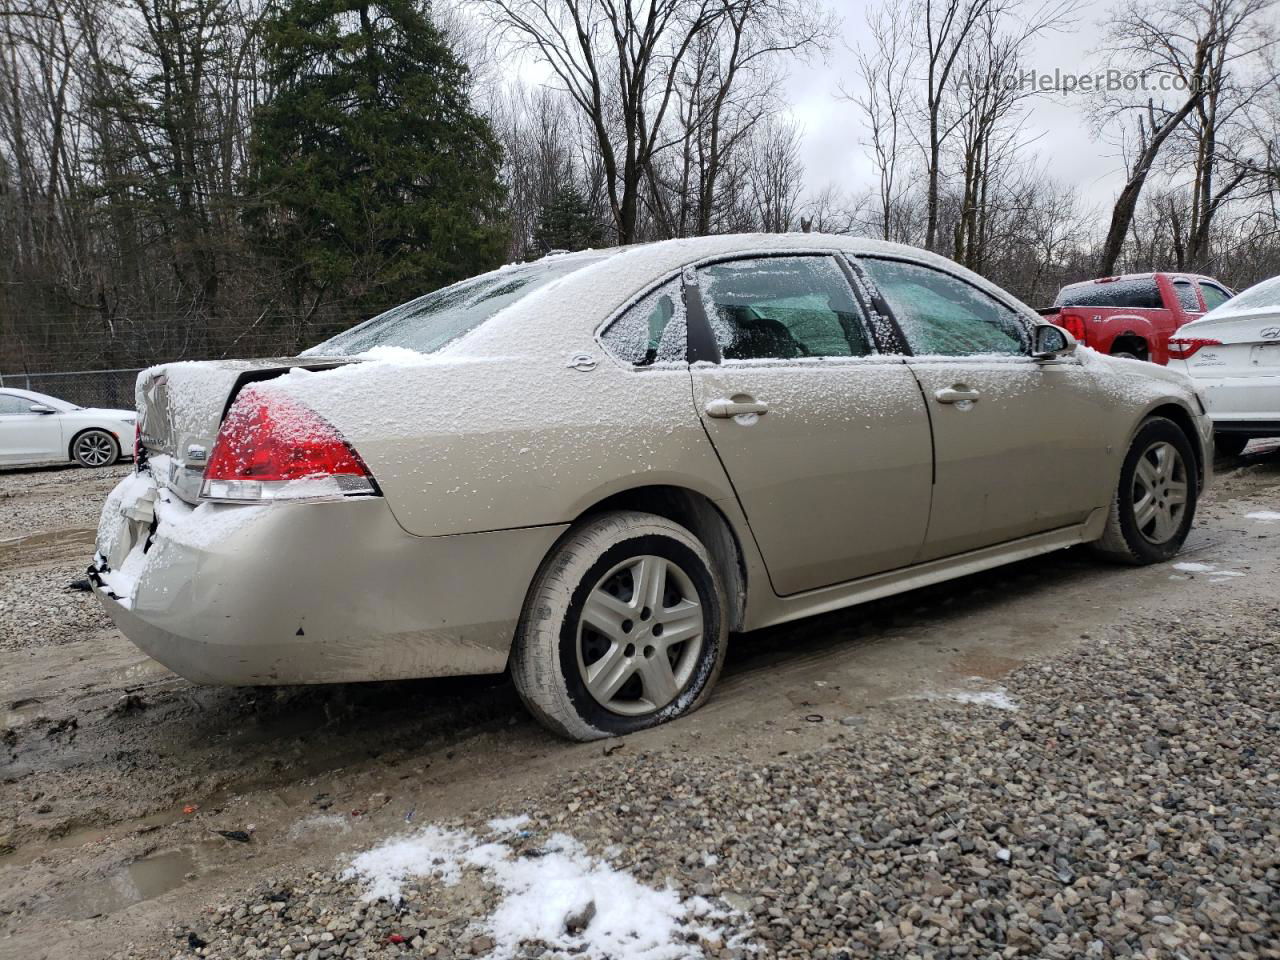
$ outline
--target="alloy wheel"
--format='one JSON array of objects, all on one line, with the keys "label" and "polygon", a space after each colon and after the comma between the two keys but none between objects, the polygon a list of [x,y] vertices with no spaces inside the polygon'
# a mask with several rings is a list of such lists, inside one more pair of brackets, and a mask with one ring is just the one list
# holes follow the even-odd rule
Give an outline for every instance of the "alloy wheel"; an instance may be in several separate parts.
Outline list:
[{"label": "alloy wheel", "polygon": [[1182,456],[1174,445],[1166,441],[1157,441],[1147,448],[1139,459],[1135,470],[1132,495],[1135,523],[1144,538],[1154,544],[1165,544],[1178,533],[1187,508],[1188,495],[1187,470]]},{"label": "alloy wheel", "polygon": [[97,467],[106,465],[114,460],[116,451],[113,440],[104,433],[94,431],[87,433],[78,438],[75,445],[75,451],[76,459],[88,466]]},{"label": "alloy wheel", "polygon": [[660,710],[675,700],[694,676],[704,640],[704,613],[693,582],[678,564],[657,555],[631,557],[606,572],[587,595],[578,626],[577,660],[583,682],[592,697],[608,711],[629,716],[639,716]]}]

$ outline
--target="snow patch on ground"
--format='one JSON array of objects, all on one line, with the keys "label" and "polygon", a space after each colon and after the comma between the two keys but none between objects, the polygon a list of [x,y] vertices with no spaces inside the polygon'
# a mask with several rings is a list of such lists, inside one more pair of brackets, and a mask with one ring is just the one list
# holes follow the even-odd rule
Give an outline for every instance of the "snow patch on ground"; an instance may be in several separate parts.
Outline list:
[{"label": "snow patch on ground", "polygon": [[1280,512],[1264,510],[1265,511],[1256,511],[1246,514],[1246,519],[1258,520],[1264,522],[1269,522],[1280,521]]},{"label": "snow patch on ground", "polygon": [[[1015,711],[1020,709],[1020,705],[1002,686],[991,689],[963,689],[935,691],[927,691],[921,694],[909,695],[904,699],[920,699],[932,701],[945,701],[991,707],[1002,710]],[[976,682],[982,678],[970,678]]]},{"label": "snow patch on ground", "polygon": [[1210,583],[1223,583],[1231,581],[1232,579],[1246,576],[1245,572],[1218,569],[1215,565],[1195,562],[1180,562],[1173,565],[1174,569],[1193,574],[1204,574],[1208,576]]},{"label": "snow patch on ground", "polygon": [[952,691],[945,694],[945,698],[951,700],[962,703],[989,706],[1002,710],[1015,711],[1019,709],[1017,702],[1003,689],[995,690],[971,691]]},{"label": "snow patch on ground", "polygon": [[1213,565],[1206,564],[1195,562],[1180,562],[1174,564],[1173,568],[1180,571],[1190,573],[1208,573],[1215,569]]},{"label": "snow patch on ground", "polygon": [[492,832],[502,834],[515,832],[523,827],[528,823],[530,819],[527,815],[522,814],[510,817],[492,819],[487,822],[487,826]]},{"label": "snow patch on ground", "polygon": [[[727,918],[701,898],[682,899],[674,889],[655,889],[639,883],[634,877],[590,855],[575,838],[553,833],[537,856],[519,855],[503,843],[485,841],[471,832],[431,825],[410,836],[393,839],[356,856],[343,876],[358,879],[364,884],[364,900],[400,901],[402,885],[411,878],[435,875],[448,886],[460,882],[465,872],[477,871],[482,882],[497,888],[504,896],[492,915],[479,923],[495,942],[495,956],[511,956],[524,941],[541,941],[551,949],[617,960],[691,960],[705,955],[695,938],[722,943],[725,934],[710,922]],[[514,817],[489,822],[505,826],[528,818]]]}]

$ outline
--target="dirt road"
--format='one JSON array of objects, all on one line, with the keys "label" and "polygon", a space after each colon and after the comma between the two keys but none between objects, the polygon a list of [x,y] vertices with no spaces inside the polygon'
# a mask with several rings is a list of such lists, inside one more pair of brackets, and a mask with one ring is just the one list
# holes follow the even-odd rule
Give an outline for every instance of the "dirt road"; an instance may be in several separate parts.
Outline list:
[{"label": "dirt road", "polygon": [[[27,958],[145,953],[200,911],[273,876],[332,870],[337,856],[376,843],[404,825],[513,810],[573,774],[588,779],[613,765],[613,745],[569,745],[547,735],[525,715],[505,677],[315,688],[229,689],[194,687],[144,656],[113,630],[90,595],[66,589],[87,563],[98,505],[115,479],[75,469],[0,474],[0,704],[5,719],[0,786],[0,955]],[[736,757],[748,764],[786,752],[817,749],[906,701],[1000,698],[1002,677],[1027,663],[1049,664],[1131,620],[1207,615],[1227,625],[1235,612],[1276,608],[1280,571],[1280,524],[1265,515],[1280,510],[1280,444],[1222,463],[1178,565],[1131,569],[1102,566],[1083,550],[1069,551],[815,620],[735,638],[723,679],[708,705],[693,717],[627,740],[628,754]]]}]

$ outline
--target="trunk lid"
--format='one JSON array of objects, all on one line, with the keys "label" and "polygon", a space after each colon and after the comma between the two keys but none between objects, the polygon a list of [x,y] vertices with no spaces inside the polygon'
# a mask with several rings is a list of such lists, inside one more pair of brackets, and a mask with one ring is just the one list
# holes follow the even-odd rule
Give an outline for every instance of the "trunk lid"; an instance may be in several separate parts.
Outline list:
[{"label": "trunk lid", "polygon": [[354,362],[347,358],[270,358],[254,360],[186,361],[153,366],[139,374],[135,390],[141,451],[157,483],[168,487],[183,500],[192,504],[198,501],[206,464],[225,413],[243,385],[279,377],[295,368],[322,370]]}]

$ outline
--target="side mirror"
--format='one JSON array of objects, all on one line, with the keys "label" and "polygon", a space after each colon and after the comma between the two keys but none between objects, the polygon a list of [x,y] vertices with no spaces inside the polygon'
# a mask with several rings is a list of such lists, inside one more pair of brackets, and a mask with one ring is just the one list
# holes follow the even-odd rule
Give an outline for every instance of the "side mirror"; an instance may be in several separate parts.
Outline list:
[{"label": "side mirror", "polygon": [[29,412],[42,415],[53,414],[57,412],[55,409],[44,404],[37,403],[29,406]]},{"label": "side mirror", "polygon": [[1071,355],[1076,349],[1077,341],[1069,332],[1062,328],[1051,324],[1040,324],[1035,327],[1033,333],[1033,358],[1039,360],[1052,360]]}]

